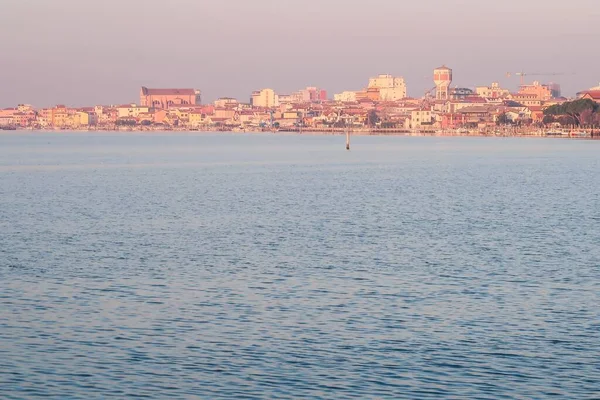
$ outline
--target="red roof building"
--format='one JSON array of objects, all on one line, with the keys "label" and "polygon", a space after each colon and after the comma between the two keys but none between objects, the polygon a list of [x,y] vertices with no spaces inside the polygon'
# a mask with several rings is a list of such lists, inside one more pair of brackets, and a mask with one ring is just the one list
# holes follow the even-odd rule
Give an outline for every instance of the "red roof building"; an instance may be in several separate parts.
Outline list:
[{"label": "red roof building", "polygon": [[186,106],[200,104],[200,91],[192,89],[150,89],[142,86],[140,93],[140,105],[160,109],[166,109],[174,107]]},{"label": "red roof building", "polygon": [[600,90],[588,90],[590,91],[586,91],[578,93],[580,99],[590,99],[596,102],[600,102]]}]

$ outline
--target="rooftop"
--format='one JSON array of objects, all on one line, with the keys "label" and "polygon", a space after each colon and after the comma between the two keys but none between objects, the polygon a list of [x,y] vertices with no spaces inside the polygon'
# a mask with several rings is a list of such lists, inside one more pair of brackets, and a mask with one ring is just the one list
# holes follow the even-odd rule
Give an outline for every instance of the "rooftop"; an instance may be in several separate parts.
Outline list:
[{"label": "rooftop", "polygon": [[578,95],[581,97],[587,96],[595,100],[600,100],[600,89],[596,90],[590,90],[582,92],[581,91]]},{"label": "rooftop", "polygon": [[188,89],[190,88],[185,89],[167,88],[159,89],[142,87],[141,90],[143,95],[188,95],[195,96],[197,92],[193,89]]},{"label": "rooftop", "polygon": [[487,106],[470,106],[461,109],[456,112],[461,113],[484,113],[491,112],[491,107]]}]

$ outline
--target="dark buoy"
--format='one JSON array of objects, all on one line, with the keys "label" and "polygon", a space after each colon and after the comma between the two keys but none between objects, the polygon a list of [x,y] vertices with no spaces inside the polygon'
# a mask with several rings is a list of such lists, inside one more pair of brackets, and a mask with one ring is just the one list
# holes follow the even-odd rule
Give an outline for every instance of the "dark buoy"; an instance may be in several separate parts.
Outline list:
[{"label": "dark buoy", "polygon": [[349,131],[346,131],[346,150],[350,150],[350,142]]}]

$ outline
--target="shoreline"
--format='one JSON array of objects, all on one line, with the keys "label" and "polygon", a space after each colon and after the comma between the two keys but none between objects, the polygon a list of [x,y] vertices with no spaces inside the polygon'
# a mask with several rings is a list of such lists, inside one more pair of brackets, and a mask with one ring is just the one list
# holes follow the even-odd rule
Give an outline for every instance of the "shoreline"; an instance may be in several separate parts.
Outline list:
[{"label": "shoreline", "polygon": [[[342,129],[324,130],[314,130],[310,129],[305,131],[293,130],[216,130],[178,129],[97,129],[36,129],[27,128],[23,129],[0,130],[0,135],[31,134],[47,133],[52,134],[85,134],[89,133],[110,134],[211,134],[240,134],[247,135],[260,134],[264,135],[315,136],[342,136],[346,134],[346,130]],[[590,129],[581,129],[576,132],[549,135],[541,130],[526,132],[483,132],[473,131],[469,132],[445,131],[422,131],[388,130],[375,129],[371,130],[363,129],[350,129],[350,136],[375,136],[398,137],[459,137],[504,138],[536,138],[600,140],[600,130],[592,135]]]}]

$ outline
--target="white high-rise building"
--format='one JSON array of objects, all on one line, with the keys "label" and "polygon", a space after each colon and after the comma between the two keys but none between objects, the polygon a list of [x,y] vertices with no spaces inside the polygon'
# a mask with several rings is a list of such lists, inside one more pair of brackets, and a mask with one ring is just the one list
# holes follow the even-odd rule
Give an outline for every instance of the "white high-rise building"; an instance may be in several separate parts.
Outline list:
[{"label": "white high-rise building", "polygon": [[251,102],[254,107],[259,107],[268,108],[279,107],[279,101],[278,96],[273,89],[263,89],[259,91],[252,92]]},{"label": "white high-rise building", "polygon": [[356,92],[354,91],[345,91],[343,92],[338,94],[334,94],[334,101],[339,102],[355,102],[356,100]]},{"label": "white high-rise building", "polygon": [[406,85],[405,81],[403,77],[397,77],[387,74],[383,74],[369,79],[368,89],[378,89],[380,100],[385,101],[394,101],[406,98],[407,94]]}]

